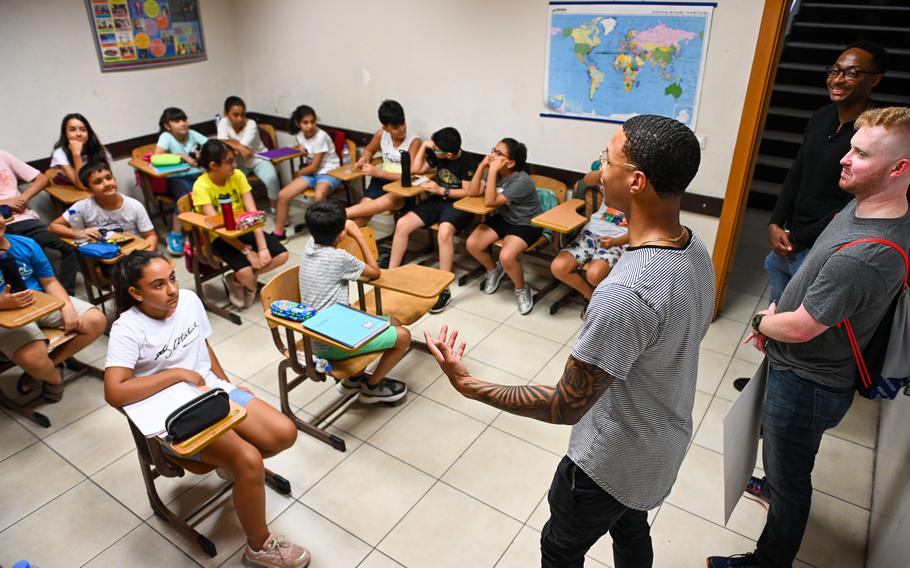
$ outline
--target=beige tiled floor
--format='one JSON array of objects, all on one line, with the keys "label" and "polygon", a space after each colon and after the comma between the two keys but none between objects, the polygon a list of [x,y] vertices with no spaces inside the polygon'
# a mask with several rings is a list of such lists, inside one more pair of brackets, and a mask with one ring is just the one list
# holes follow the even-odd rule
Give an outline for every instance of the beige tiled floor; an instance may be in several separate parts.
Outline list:
[{"label": "beige tiled floor", "polygon": [[[458,396],[427,354],[413,350],[392,375],[408,382],[412,393],[398,407],[354,408],[333,424],[333,430],[348,441],[345,454],[302,434],[294,447],[268,463],[292,482],[291,498],[267,490],[267,512],[272,528],[313,550],[313,568],[468,567],[524,568],[537,565],[539,535],[549,513],[545,497],[553,469],[566,448],[570,429],[519,418]],[[229,499],[201,524],[220,549],[214,560],[164,526],[150,510],[137,466],[135,450],[122,417],[104,404],[100,381],[86,377],[68,387],[62,403],[42,407],[54,424],[47,430],[0,412],[0,565],[24,557],[41,566],[141,567],[238,566],[243,537]],[[726,528],[722,521],[722,419],[737,394],[732,379],[754,373],[759,358],[738,343],[755,308],[767,302],[766,278],[761,268],[763,214],[748,212],[739,257],[731,274],[727,305],[702,344],[695,406],[693,439],[671,496],[650,515],[657,567],[703,566],[704,555],[749,551],[762,529],[765,513],[760,505],[743,499]],[[479,376],[504,384],[555,383],[582,324],[577,306],[569,305],[553,318],[547,314],[550,297],[527,318],[517,314],[510,284],[491,297],[478,292],[476,281],[455,291],[452,307],[411,327],[415,335],[445,323],[458,329],[468,344],[467,364]],[[869,513],[877,404],[859,399],[841,425],[825,436],[816,468],[813,511],[797,566],[845,567],[862,566]],[[213,315],[213,345],[227,371],[274,405],[278,357],[259,310],[247,310],[239,327]],[[160,494],[178,509],[191,508],[222,482],[212,474],[160,480]],[[338,396],[328,384],[311,384],[294,391],[290,403],[301,417]],[[589,551],[588,567],[612,566],[613,558],[608,536]],[[88,349],[85,360],[103,365],[105,340]],[[1,387],[10,390],[15,372],[0,376]],[[293,239],[289,248],[299,254],[303,239]],[[192,284],[179,261],[181,283]],[[842,476],[842,463],[852,464],[849,477]],[[534,268],[534,279],[540,279],[546,270]]]}]

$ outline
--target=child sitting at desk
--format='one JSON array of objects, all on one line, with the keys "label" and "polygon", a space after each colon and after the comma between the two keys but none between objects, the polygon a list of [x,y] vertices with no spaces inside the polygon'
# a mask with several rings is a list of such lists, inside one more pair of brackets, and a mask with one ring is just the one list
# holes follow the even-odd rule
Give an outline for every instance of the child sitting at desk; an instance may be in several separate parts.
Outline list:
[{"label": "child sitting at desk", "polygon": [[[211,249],[234,270],[226,278],[231,303],[242,310],[253,305],[257,288],[258,276],[287,262],[288,253],[277,237],[258,228],[236,238],[220,237],[212,233]],[[226,194],[230,196],[235,218],[244,212],[257,210],[251,191],[251,187],[244,174],[235,167],[235,152],[221,140],[208,140],[201,149],[200,162],[207,169],[196,181],[193,187],[192,198],[196,211],[207,216],[214,216],[220,214],[220,209],[216,209],[220,196]]]},{"label": "child sitting at desk", "polygon": [[51,159],[50,167],[60,170],[62,180],[55,178],[58,182],[67,183],[84,190],[88,189],[78,179],[78,172],[84,164],[95,161],[113,163],[112,157],[102,144],[86,118],[78,113],[69,113],[62,119],[59,139],[55,144]]},{"label": "child sitting at desk", "polygon": [[[603,198],[600,206],[573,242],[559,252],[551,264],[551,271],[556,278],[578,291],[587,301],[591,298],[594,288],[607,277],[625,250],[629,240],[628,231],[623,213],[608,206]],[[599,166],[595,171],[590,172],[576,184],[576,191],[583,192],[590,186],[600,183],[601,170]],[[583,278],[577,271],[587,263],[590,263]]]},{"label": "child sitting at desk", "polygon": [[[399,267],[407,248],[409,236],[416,229],[438,223],[437,237],[439,254],[439,268],[444,271],[452,272],[454,253],[454,236],[467,228],[474,218],[473,214],[455,209],[453,205],[454,201],[470,195],[470,182],[477,166],[477,160],[461,151],[461,135],[454,127],[446,127],[434,133],[430,140],[424,142],[414,157],[413,170],[419,174],[432,167],[436,169],[435,181],[427,181],[422,186],[430,195],[397,221],[394,233],[389,268]],[[430,309],[430,313],[441,313],[451,301],[451,293],[447,288],[440,295],[435,305]]]},{"label": "child sitting at desk", "polygon": [[90,198],[81,200],[71,205],[69,209],[52,222],[49,227],[50,231],[56,235],[78,240],[85,239],[102,240],[108,231],[128,232],[141,237],[149,243],[152,250],[157,248],[158,236],[144,206],[136,199],[119,193],[117,182],[108,164],[103,162],[92,162],[83,166],[79,172],[80,181],[93,194]]},{"label": "child sitting at desk", "polygon": [[[159,121],[160,133],[155,150],[155,154],[169,153],[179,155],[184,163],[190,166],[189,170],[168,175],[167,180],[168,193],[176,200],[190,193],[197,178],[202,174],[204,164],[199,163],[199,152],[208,139],[197,131],[190,129],[187,116],[180,108],[168,107],[163,111]],[[172,215],[172,227],[167,237],[167,250],[173,256],[182,256],[184,243],[183,227],[177,215]]]},{"label": "child sitting at desk", "polygon": [[[469,252],[487,271],[483,284],[483,291],[488,294],[495,293],[504,274],[508,274],[514,284],[519,313],[527,315],[533,307],[533,298],[530,287],[524,282],[519,256],[540,238],[543,230],[531,224],[531,219],[543,212],[534,183],[524,169],[526,164],[527,150],[525,145],[512,138],[505,138],[496,144],[489,155],[485,157],[477,169],[471,182],[471,193],[484,195],[484,206],[498,208],[496,214],[486,218],[469,236],[465,246]],[[503,240],[498,262],[494,262],[487,248],[499,239]],[[483,170],[489,168],[486,180],[482,180]]]},{"label": "child sitting at desk", "polygon": [[238,156],[238,167],[246,176],[253,172],[265,186],[273,213],[278,199],[280,183],[275,167],[270,161],[257,157],[257,153],[266,151],[265,145],[261,139],[257,122],[246,115],[246,106],[243,100],[236,96],[228,96],[224,103],[224,116],[217,122],[217,138],[226,142],[235,152]]},{"label": "child sitting at desk", "polygon": [[[414,157],[419,150],[422,140],[415,134],[407,132],[404,109],[397,101],[386,100],[379,106],[378,115],[382,128],[375,133],[355,165],[366,175],[371,176],[371,180],[364,193],[363,199],[358,203],[346,209],[347,218],[353,220],[360,226],[365,226],[373,215],[389,211],[396,211],[405,207],[405,198],[382,190],[387,183],[401,179],[401,151],[406,150]],[[371,161],[376,151],[381,151],[383,162],[381,166],[373,166]]]},{"label": "child sitting at desk", "polygon": [[[207,340],[212,332],[204,307],[194,292],[180,289],[172,265],[159,252],[135,251],[119,262],[116,271],[115,294],[118,316],[111,329],[105,368],[105,399],[112,407],[119,408],[144,399],[174,384],[184,381],[203,388],[221,388],[227,391],[230,399],[247,410],[247,418],[196,454],[182,459],[204,463],[217,467],[233,476],[233,504],[247,540],[243,561],[244,566],[303,568],[311,557],[307,549],[281,541],[270,533],[266,521],[263,459],[276,455],[294,444],[297,434],[296,427],[288,418],[245,388],[232,385]],[[164,451],[174,456],[173,451],[163,446]]]},{"label": "child sitting at desk", "polygon": [[281,239],[285,239],[285,225],[289,212],[291,200],[311,187],[315,193],[314,198],[316,202],[326,200],[341,183],[339,179],[332,177],[328,172],[341,166],[334,143],[329,135],[317,126],[317,118],[313,107],[301,105],[294,110],[289,120],[289,132],[297,137],[298,147],[304,154],[305,165],[293,174],[294,179],[281,190],[278,199],[274,233]]},{"label": "child sitting at desk", "polygon": [[[34,240],[44,249],[52,249],[61,255],[57,277],[67,292],[71,295],[75,293],[77,265],[76,253],[72,246],[62,241],[48,230],[48,226],[41,220],[36,212],[29,207],[29,202],[49,184],[48,177],[26,163],[5,151],[0,149],[0,205],[8,206],[12,215],[6,217],[8,234],[28,237]],[[19,190],[19,182],[31,183],[23,192]]]},{"label": "child sitting at desk", "polygon": [[[348,282],[357,280],[362,276],[372,279],[380,276],[380,269],[359,227],[352,221],[345,219],[345,211],[339,203],[332,200],[314,203],[305,211],[305,219],[312,238],[306,242],[299,271],[300,301],[320,311],[336,303],[349,304]],[[397,401],[407,394],[407,386],[402,382],[387,378],[387,374],[409,349],[411,335],[407,329],[398,325],[391,325],[382,333],[355,351],[350,352],[313,340],[314,353],[319,357],[331,360],[343,359],[379,351],[383,353],[372,375],[366,381],[362,376],[347,378],[337,383],[338,390],[344,394],[360,390],[360,402],[368,403]],[[348,236],[355,240],[363,254],[363,262],[346,251],[335,246]]]},{"label": "child sitting at desk", "polygon": [[[56,278],[44,253],[35,241],[27,237],[6,234],[6,222],[0,217],[0,250],[4,250],[13,257],[27,289],[13,294],[0,273],[0,310],[22,309],[34,303],[34,291],[46,292],[64,302],[63,307],[39,320],[14,329],[0,328],[0,353],[24,370],[17,383],[18,394],[26,395],[40,384],[44,401],[52,403],[61,401],[63,393],[62,379],[63,371],[63,362],[90,344],[104,332],[107,322],[102,312],[87,302],[69,295]],[[60,328],[77,336],[62,345],[51,354],[47,352],[47,338],[40,328]]]}]

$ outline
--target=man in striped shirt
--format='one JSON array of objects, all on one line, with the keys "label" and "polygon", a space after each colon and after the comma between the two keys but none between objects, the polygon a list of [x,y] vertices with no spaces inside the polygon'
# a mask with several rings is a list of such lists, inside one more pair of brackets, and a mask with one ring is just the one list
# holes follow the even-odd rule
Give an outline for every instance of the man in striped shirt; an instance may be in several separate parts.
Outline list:
[{"label": "man in striped shirt", "polygon": [[616,568],[651,566],[654,560],[646,513],[664,501],[675,480],[692,432],[691,412],[694,401],[699,347],[713,313],[715,277],[709,255],[702,241],[679,222],[680,197],[698,170],[700,151],[695,135],[679,121],[644,114],[630,119],[617,131],[601,158],[601,180],[606,201],[627,213],[630,247],[592,296],[582,332],[555,387],[539,385],[509,386],[488,383],[472,376],[461,360],[466,343],[456,344],[457,333],[444,326],[435,341],[425,332],[426,343],[455,388],[465,396],[512,413],[554,423],[573,425],[568,451],[556,470],[548,498],[551,515],[541,534],[542,567],[582,567],[585,553],[606,531],[611,533]]}]

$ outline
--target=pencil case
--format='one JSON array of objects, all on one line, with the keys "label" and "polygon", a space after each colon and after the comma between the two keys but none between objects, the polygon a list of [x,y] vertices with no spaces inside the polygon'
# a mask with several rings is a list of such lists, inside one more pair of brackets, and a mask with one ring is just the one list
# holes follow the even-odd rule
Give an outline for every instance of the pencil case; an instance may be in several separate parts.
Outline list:
[{"label": "pencil case", "polygon": [[254,211],[246,212],[237,217],[235,222],[237,230],[242,230],[264,224],[265,220],[265,212],[258,210]]},{"label": "pencil case", "polygon": [[98,242],[96,243],[87,243],[79,245],[77,249],[81,255],[92,258],[105,259],[109,259],[116,258],[120,253],[120,247],[116,244],[104,242]]},{"label": "pencil case", "polygon": [[270,307],[270,311],[274,316],[289,320],[301,322],[312,317],[316,314],[316,309],[310,306],[288,300],[275,300]]},{"label": "pencil case", "polygon": [[165,425],[168,443],[178,443],[184,440],[188,439],[228,416],[230,408],[229,401],[229,395],[223,389],[215,388],[204,393],[186,403],[175,410],[166,418]]},{"label": "pencil case", "polygon": [[150,161],[152,165],[157,166],[164,166],[175,165],[180,164],[182,160],[180,156],[176,154],[162,153],[164,154],[156,154],[152,155]]}]

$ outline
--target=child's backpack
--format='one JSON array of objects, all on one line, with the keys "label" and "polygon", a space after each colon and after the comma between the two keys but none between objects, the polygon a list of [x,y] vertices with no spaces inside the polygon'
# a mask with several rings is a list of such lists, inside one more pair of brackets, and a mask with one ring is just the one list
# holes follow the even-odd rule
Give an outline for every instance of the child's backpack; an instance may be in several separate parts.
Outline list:
[{"label": "child's backpack", "polygon": [[344,155],[343,157],[344,150],[347,146],[346,136],[344,132],[340,129],[336,129],[332,131],[332,138],[335,149],[341,163],[344,163]]},{"label": "child's backpack", "polygon": [[849,320],[837,324],[838,328],[845,328],[857,366],[857,376],[856,389],[860,395],[870,399],[894,399],[901,390],[910,396],[910,291],[908,291],[908,275],[910,275],[910,260],[906,251],[895,243],[883,239],[867,238],[853,241],[842,245],[838,250],[860,243],[873,242],[887,245],[900,253],[905,263],[905,273],[902,288],[892,302],[865,348],[861,350]]},{"label": "child's backpack", "polygon": [[[556,207],[559,203],[555,192],[549,189],[537,187],[536,189],[537,195],[543,210],[545,212]],[[543,238],[545,238],[548,243],[552,241],[553,235],[553,231],[549,229],[545,229],[542,234]]]}]

